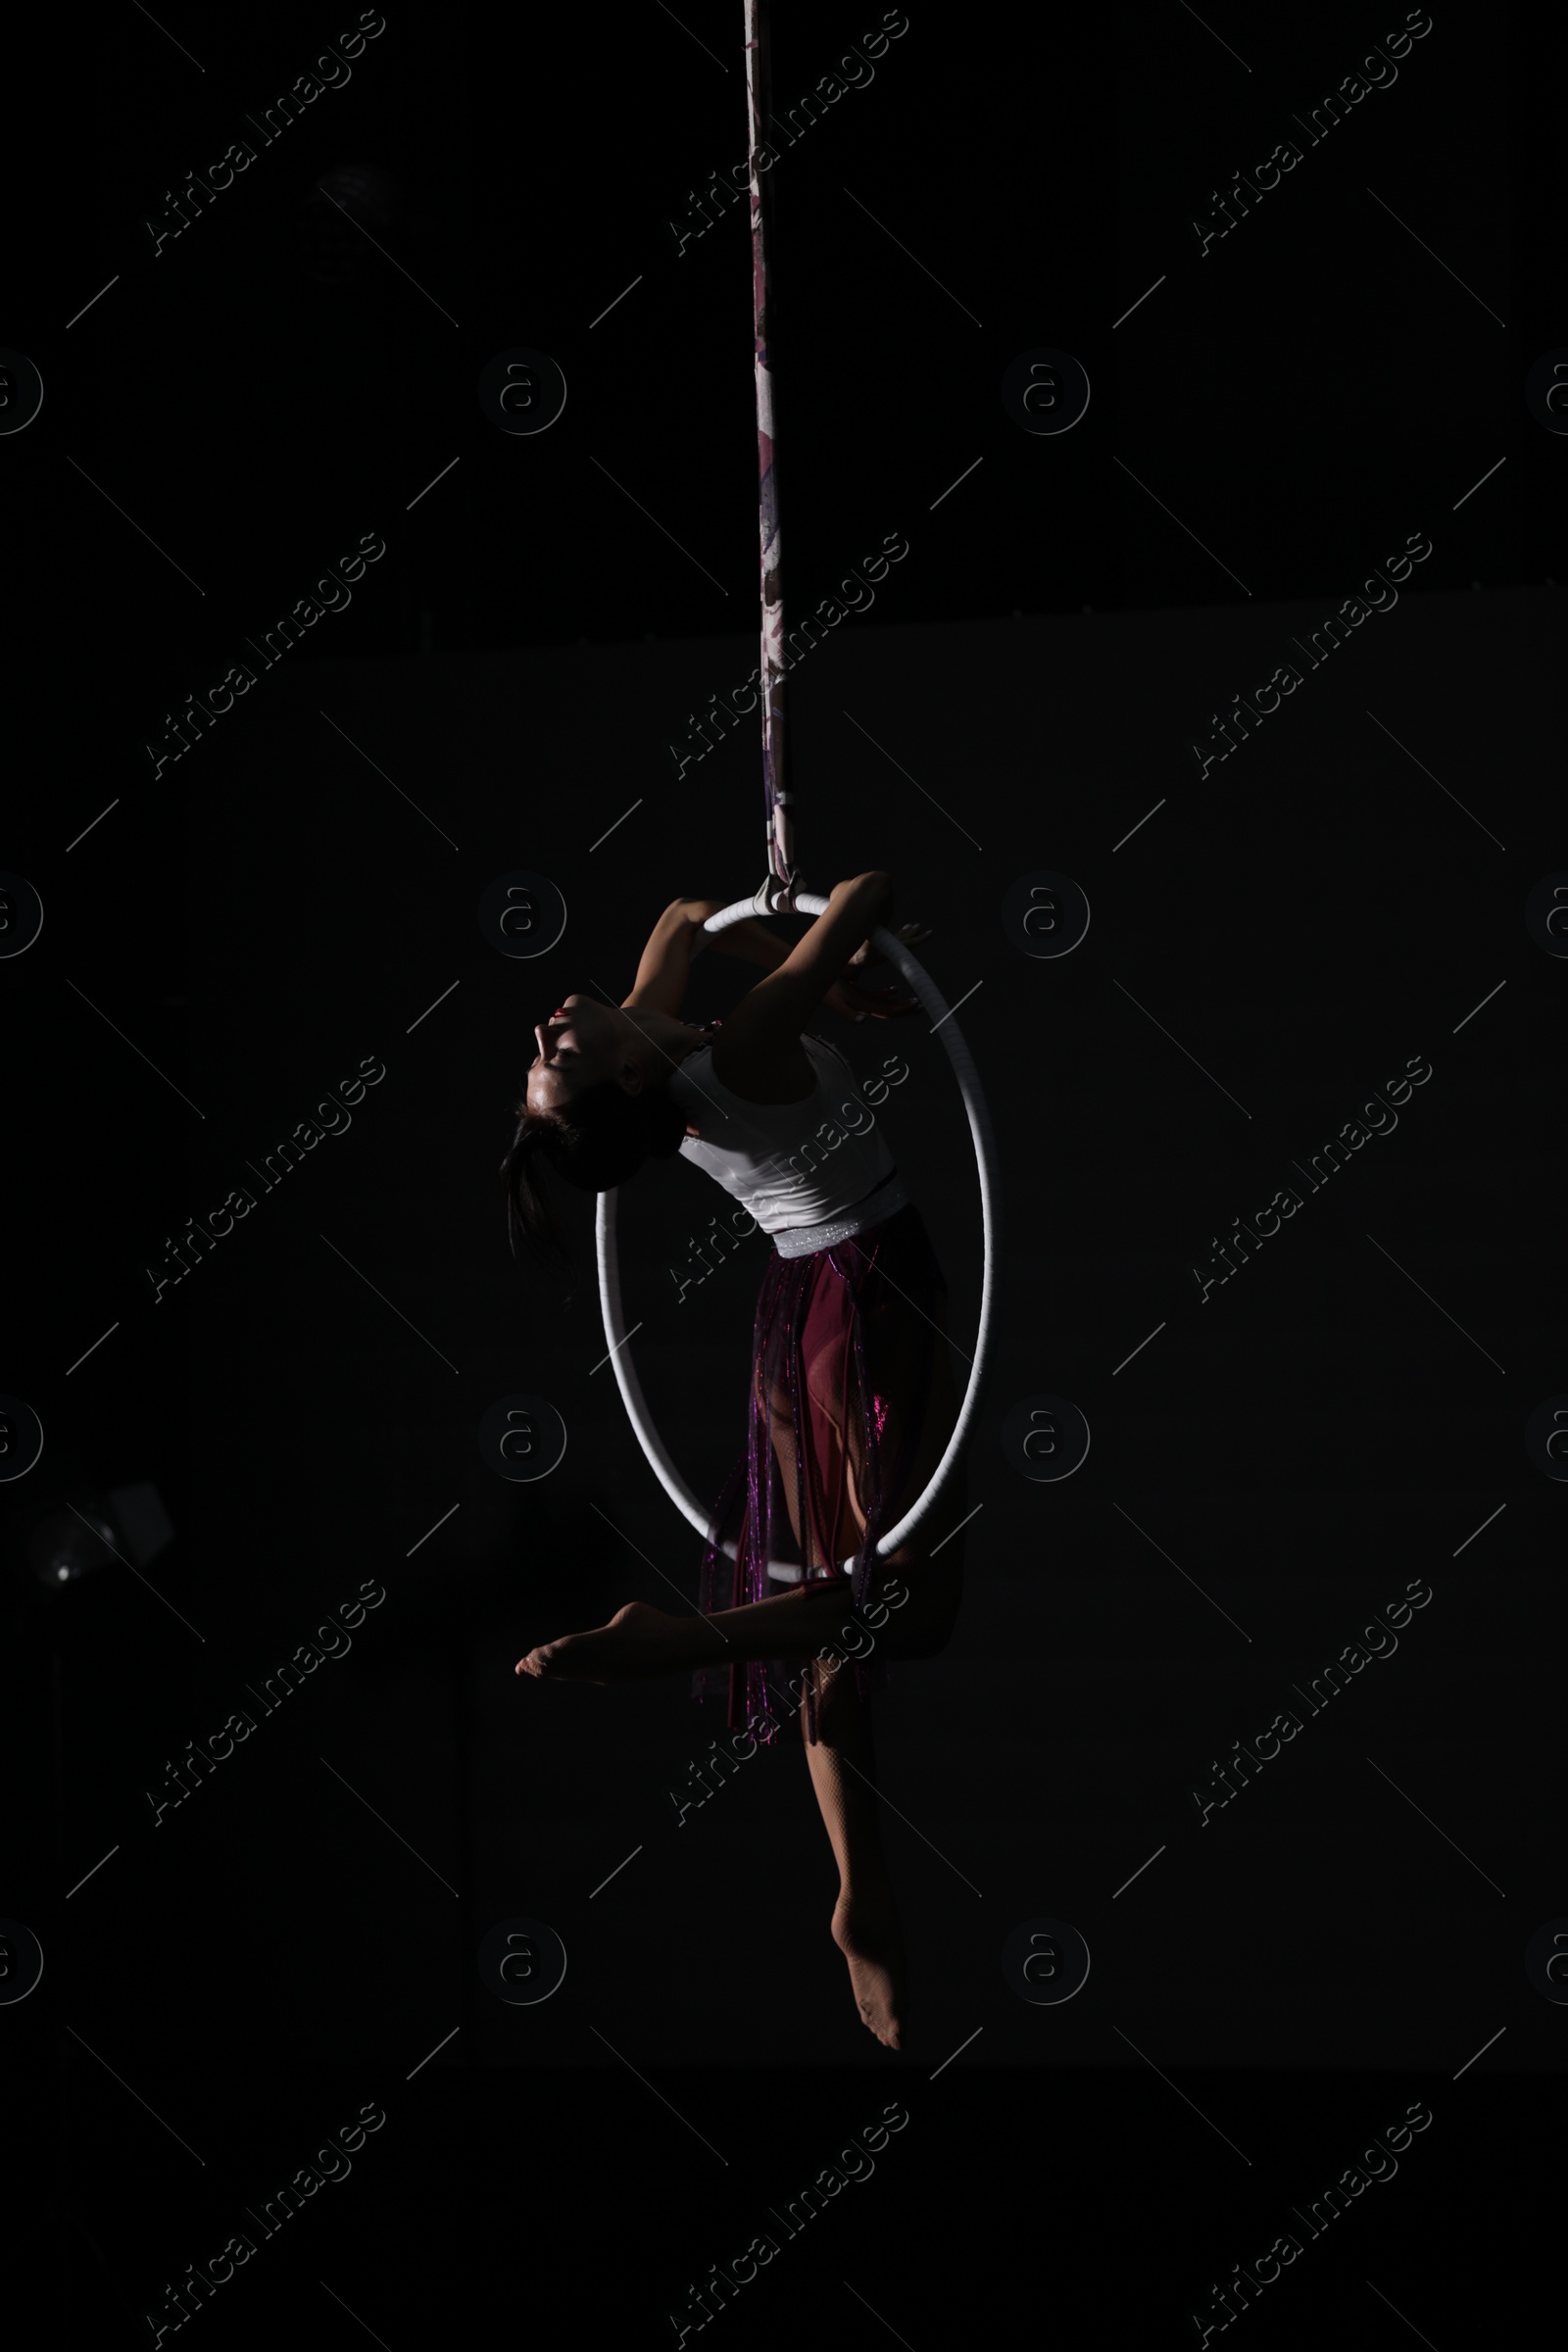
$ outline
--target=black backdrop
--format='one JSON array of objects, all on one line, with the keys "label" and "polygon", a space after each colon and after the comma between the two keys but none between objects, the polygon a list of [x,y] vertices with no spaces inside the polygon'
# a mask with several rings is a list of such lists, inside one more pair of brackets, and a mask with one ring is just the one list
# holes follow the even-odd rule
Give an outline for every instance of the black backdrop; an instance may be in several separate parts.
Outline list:
[{"label": "black backdrop", "polygon": [[[610,1376],[584,1215],[556,1283],[505,1251],[495,1168],[532,1023],[569,986],[623,991],[644,928],[675,893],[739,893],[757,880],[760,809],[749,728],[682,768],[691,717],[754,659],[746,236],[738,208],[676,253],[692,190],[743,152],[736,25],[724,12],[502,27],[480,17],[388,21],[352,71],[155,257],[146,220],[329,36],[306,19],[217,33],[132,12],[72,82],[92,120],[68,173],[62,60],[39,46],[38,166],[18,208],[6,331],[43,372],[45,402],[3,480],[26,592],[16,616],[5,858],[42,896],[44,929],[8,964],[16,1247],[3,1386],[41,1416],[45,1448],[7,1493],[9,1833],[1,1911],[39,1938],[43,1981],[0,2028],[18,2119],[14,2205],[52,2315],[38,2340],[152,2340],[141,2318],[366,2101],[388,2125],[187,2324],[235,2345],[364,2329],[400,2346],[564,2316],[627,2341],[674,2340],[666,2316],[896,2094],[911,2116],[881,2160],[714,2325],[791,2341],[887,2328],[913,2345],[1032,2308],[1086,2339],[1196,2334],[1189,2317],[1414,2099],[1436,2123],[1246,2324],[1259,2339],[1436,2340],[1495,2305],[1452,2229],[1485,2213],[1528,2281],[1561,2011],[1532,1988],[1528,1938],[1566,1910],[1543,1791],[1559,1774],[1555,1492],[1523,1442],[1561,1383],[1557,962],[1531,937],[1525,901],[1561,863],[1550,693],[1561,664],[1562,443],[1531,416],[1525,371],[1556,343],[1553,51],[1520,14],[1446,17],[1234,233],[1199,254],[1203,219],[1379,37],[1349,11],[1271,37],[1185,10],[1072,36],[918,17],[786,158],[778,179],[785,525],[793,611],[898,532],[909,552],[791,687],[802,849],[810,881],[872,864],[935,926],[929,960],[982,1069],[1005,1207],[997,1367],[970,1462],[978,1516],[965,1612],[942,1659],[900,1669],[879,1707],[888,1832],[914,1952],[917,2023],[906,2056],[865,2045],[826,1937],[831,1867],[790,1750],[677,1826],[670,1792],[718,1728],[677,1683],[618,1691],[518,1688],[512,1662],[536,1639],[692,1588],[697,1546],[642,1463]],[[690,1241],[720,1202],[687,1168],[660,1169],[623,1211],[629,1320],[666,1437],[701,1490],[725,1468],[760,1241],[680,1299]],[[973,1160],[938,1040],[833,1029],[858,1072],[908,1056],[884,1117],[912,1172],[971,1348],[980,1279]],[[145,1577],[115,1563],[46,1593],[26,1559],[38,1511],[153,1479],[176,1535]],[[187,698],[365,534],[387,552],[180,760],[156,761]],[[473,395],[497,350],[530,344],[561,362],[568,404],[538,439],[493,430]],[[498,1480],[474,1433],[496,1398],[548,1397],[568,1430],[564,1460],[536,1487]],[[497,955],[475,919],[485,886],[526,867],[564,893],[567,927],[537,962]],[[498,1922],[544,1920],[564,1939],[561,1991],[537,2009],[495,2001],[476,1949]],[[1071,350],[1093,397],[1060,438],[1025,435],[997,396],[1022,350]],[[1088,895],[1083,943],[1059,961],[1021,955],[1002,919],[1021,875],[1069,875]],[[1020,1924],[1072,1924],[1093,1955],[1059,2008],[1025,2004],[1000,1964]],[[1003,1424],[1021,1400],[1069,1399],[1092,1444],[1057,1485],[1020,1477]],[[1299,649],[1412,533],[1432,542],[1393,609],[1316,667]],[[1292,1692],[1423,1579],[1432,1600],[1317,1721]],[[386,1593],[274,1719],[245,1697],[365,1584]],[[1300,1165],[1418,1056],[1432,1076],[1315,1194]],[[362,1066],[351,1124],[267,1191],[244,1172]],[[1202,1824],[1193,1793],[1283,1706],[1302,1737]],[[260,1719],[188,1801],[154,1821],[167,1768],[239,1707]],[[236,1187],[257,1206],[185,1279],[154,1297],[186,1221]],[[829,11],[778,34],[787,100],[860,37]],[[1302,683],[1200,774],[1217,712],[1293,662]],[[1282,1184],[1299,1214],[1204,1293],[1217,1250]],[[700,1011],[722,1010],[736,973],[700,967]]]}]

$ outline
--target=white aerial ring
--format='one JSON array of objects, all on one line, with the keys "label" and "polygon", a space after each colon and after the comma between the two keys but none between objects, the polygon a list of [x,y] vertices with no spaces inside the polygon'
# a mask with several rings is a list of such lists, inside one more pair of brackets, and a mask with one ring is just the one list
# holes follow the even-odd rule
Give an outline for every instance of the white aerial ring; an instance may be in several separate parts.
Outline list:
[{"label": "white aerial ring", "polygon": [[[874,947],[898,971],[940,1031],[963,1100],[976,1155],[983,1224],[983,1280],[975,1352],[961,1405],[949,1444],[926,1488],[902,1520],[878,1541],[877,1557],[887,1556],[904,1544],[931,1512],[968,1442],[992,1355],[998,1247],[999,1200],[995,1140],[974,1061],[938,988],[902,941],[880,925],[869,936]],[[598,1195],[596,1246],[604,1327],[619,1390],[639,1444],[662,1486],[691,1526],[707,1540],[710,1535],[710,1519],[676,1468],[654,1424],[626,1341],[616,1247],[616,1189]],[[711,934],[768,909],[765,886],[756,899],[741,899],[708,919],[703,928]],[[795,910],[816,917],[827,909],[826,898],[802,893],[795,898]],[[802,1574],[797,1564],[784,1564],[779,1572],[793,1582]],[[727,1543],[721,1548],[734,1559],[737,1546]],[[841,1564],[847,1576],[854,1561]]]}]

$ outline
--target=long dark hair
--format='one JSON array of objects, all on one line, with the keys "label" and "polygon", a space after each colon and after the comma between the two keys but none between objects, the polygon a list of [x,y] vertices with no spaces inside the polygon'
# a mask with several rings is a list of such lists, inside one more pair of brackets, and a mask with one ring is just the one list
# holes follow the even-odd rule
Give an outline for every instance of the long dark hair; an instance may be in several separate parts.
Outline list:
[{"label": "long dark hair", "polygon": [[597,1193],[618,1187],[636,1173],[648,1157],[673,1157],[685,1134],[686,1115],[662,1083],[644,1087],[640,1093],[630,1094],[611,1078],[584,1089],[549,1113],[531,1113],[523,1101],[514,1105],[515,1133],[500,1168],[508,1202],[509,1235],[514,1256],[520,1243],[537,1260],[570,1264],[541,1180],[541,1161],[577,1189]]}]

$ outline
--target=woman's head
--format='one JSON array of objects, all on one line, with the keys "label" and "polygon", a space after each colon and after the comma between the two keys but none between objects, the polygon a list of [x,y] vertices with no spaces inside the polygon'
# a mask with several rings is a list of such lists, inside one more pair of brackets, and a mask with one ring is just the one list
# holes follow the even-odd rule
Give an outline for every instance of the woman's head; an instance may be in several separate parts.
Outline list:
[{"label": "woman's head", "polygon": [[673,1156],[689,1129],[684,1112],[667,1091],[667,1076],[697,1040],[697,1033],[673,1017],[647,1007],[622,1008],[574,994],[534,1029],[538,1050],[529,1069],[523,1099],[515,1105],[516,1131],[502,1167],[514,1251],[520,1238],[538,1255],[564,1258],[542,1180],[542,1162],[578,1189],[597,1193],[618,1186],[635,1174],[647,1157]]}]

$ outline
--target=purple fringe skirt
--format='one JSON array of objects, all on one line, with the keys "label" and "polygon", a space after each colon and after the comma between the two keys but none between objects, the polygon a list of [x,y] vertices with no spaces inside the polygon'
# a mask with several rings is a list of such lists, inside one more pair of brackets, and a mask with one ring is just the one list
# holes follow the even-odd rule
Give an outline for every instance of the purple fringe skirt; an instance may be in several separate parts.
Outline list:
[{"label": "purple fringe skirt", "polygon": [[[800,1567],[805,1582],[834,1581],[843,1588],[847,1615],[865,1601],[876,1577],[875,1545],[914,1500],[948,1433],[931,1429],[935,1368],[945,1327],[946,1286],[923,1220],[911,1202],[881,1223],[811,1254],[787,1259],[773,1251],[762,1277],[756,1313],[746,1444],[713,1508],[702,1569],[700,1604],[705,1615],[802,1589],[768,1577],[769,1561]],[[789,1677],[785,1663],[756,1660],[698,1670],[694,1696],[728,1695],[727,1727],[771,1741],[780,1730],[777,1684]],[[861,1695],[885,1683],[885,1663],[855,1666]],[[805,1674],[807,1737],[815,1742],[814,1675]],[[733,1561],[720,1546],[727,1541],[738,1547]]]}]

